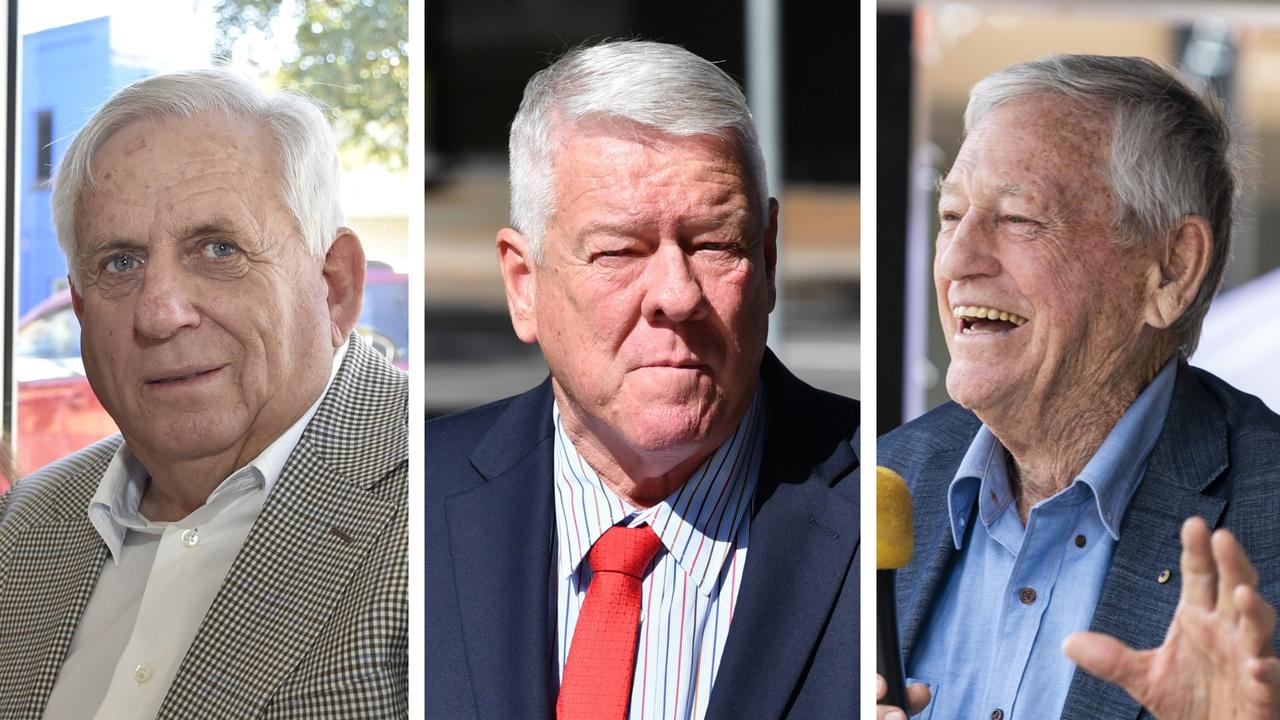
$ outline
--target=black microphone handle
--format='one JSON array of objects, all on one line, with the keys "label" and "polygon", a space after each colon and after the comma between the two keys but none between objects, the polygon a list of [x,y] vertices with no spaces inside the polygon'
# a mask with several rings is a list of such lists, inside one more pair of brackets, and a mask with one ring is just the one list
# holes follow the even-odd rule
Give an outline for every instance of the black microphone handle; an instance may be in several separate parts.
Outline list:
[{"label": "black microphone handle", "polygon": [[910,715],[905,688],[905,672],[899,642],[896,612],[895,569],[878,569],[877,577],[877,671],[886,681],[887,691],[884,699],[879,703],[899,707]]}]

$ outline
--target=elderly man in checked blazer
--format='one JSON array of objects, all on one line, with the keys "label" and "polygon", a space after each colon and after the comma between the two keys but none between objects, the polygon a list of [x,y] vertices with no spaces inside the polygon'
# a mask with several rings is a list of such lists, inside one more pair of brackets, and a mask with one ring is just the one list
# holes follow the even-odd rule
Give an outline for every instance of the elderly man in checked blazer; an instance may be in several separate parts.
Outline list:
[{"label": "elderly man in checked blazer", "polygon": [[426,698],[428,710],[446,718],[600,720],[631,718],[849,718],[857,716],[857,459],[851,443],[858,421],[857,402],[813,389],[793,376],[765,347],[768,314],[773,307],[778,204],[770,198],[751,116],[737,83],[712,64],[674,45],[618,41],[573,51],[531,79],[511,131],[512,227],[497,233],[497,248],[513,324],[521,340],[539,343],[551,372],[547,382],[525,394],[430,423],[427,428],[427,619]]},{"label": "elderly man in checked blazer", "polygon": [[360,311],[366,259],[337,204],[337,155],[331,130],[312,102],[289,94],[268,96],[229,70],[210,70],[159,76],[138,82],[113,96],[76,136],[62,161],[53,189],[54,224],[67,259],[87,378],[122,432],[33,474],[0,499],[0,716],[4,718],[377,718],[407,716],[407,379],[351,334]]}]

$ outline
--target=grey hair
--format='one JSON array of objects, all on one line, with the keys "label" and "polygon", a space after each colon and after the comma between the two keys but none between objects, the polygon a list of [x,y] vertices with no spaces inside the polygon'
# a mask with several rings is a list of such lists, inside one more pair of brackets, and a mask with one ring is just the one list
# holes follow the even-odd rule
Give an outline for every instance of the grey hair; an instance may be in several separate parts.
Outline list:
[{"label": "grey hair", "polygon": [[135,121],[189,116],[213,112],[256,119],[264,123],[276,141],[281,167],[281,195],[308,250],[317,257],[326,253],[344,222],[339,196],[340,169],[336,142],[330,125],[314,100],[298,92],[286,91],[268,95],[242,74],[226,66],[169,73],[140,80],[116,92],[93,115],[71,142],[54,177],[51,201],[55,230],[73,279],[77,276],[76,213],[85,188],[94,188],[93,159],[99,148],[116,132]]},{"label": "grey hair", "polygon": [[511,225],[527,237],[534,261],[541,263],[542,240],[555,205],[554,153],[569,124],[594,119],[623,120],[679,137],[707,134],[718,136],[734,146],[745,169],[751,176],[754,209],[763,225],[768,215],[768,188],[764,160],[749,106],[738,83],[716,65],[679,46],[649,41],[615,41],[571,50],[529,80],[509,137]]},{"label": "grey hair", "polygon": [[987,114],[1004,103],[1027,96],[1059,95],[1110,121],[1111,135],[1108,166],[1102,172],[1117,204],[1113,226],[1129,248],[1167,240],[1187,215],[1199,215],[1207,221],[1212,231],[1212,253],[1206,275],[1189,307],[1170,327],[1184,355],[1190,356],[1198,343],[1203,319],[1220,285],[1229,258],[1233,211],[1237,193],[1237,180],[1229,125],[1221,102],[1210,94],[1200,95],[1170,71],[1145,58],[1080,55],[1056,55],[1011,66],[984,78],[972,89],[964,119],[966,133],[972,130]]}]

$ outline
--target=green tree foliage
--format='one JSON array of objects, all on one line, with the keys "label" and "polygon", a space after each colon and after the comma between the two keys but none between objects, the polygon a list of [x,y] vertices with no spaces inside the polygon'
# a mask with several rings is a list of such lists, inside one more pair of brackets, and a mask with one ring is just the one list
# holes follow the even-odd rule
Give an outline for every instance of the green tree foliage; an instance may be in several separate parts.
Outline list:
[{"label": "green tree foliage", "polygon": [[[286,55],[277,78],[281,86],[305,90],[329,110],[340,142],[347,148],[397,169],[406,164],[408,67],[407,60],[407,0],[299,0],[297,4],[296,57]],[[273,22],[281,12],[280,0],[215,0],[214,11],[217,18],[216,54],[229,57],[236,42],[254,29],[270,38]]]}]

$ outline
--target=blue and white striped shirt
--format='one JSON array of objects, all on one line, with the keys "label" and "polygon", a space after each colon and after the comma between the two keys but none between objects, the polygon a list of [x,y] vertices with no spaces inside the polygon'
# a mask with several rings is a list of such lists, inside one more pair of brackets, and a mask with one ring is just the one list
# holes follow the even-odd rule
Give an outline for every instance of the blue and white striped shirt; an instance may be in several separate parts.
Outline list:
[{"label": "blue and white striped shirt", "polygon": [[553,408],[555,431],[555,495],[558,593],[557,638],[559,672],[562,677],[577,619],[592,577],[589,565],[583,561],[594,542],[613,525],[650,525],[663,543],[642,583],[641,619],[629,719],[697,720],[704,717],[737,599],[748,547],[751,505],[761,461],[764,432],[763,394],[757,389],[752,405],[732,436],[713,453],[683,486],[658,505],[642,510],[635,509],[611,491],[580,456],[563,427],[558,405]]}]

